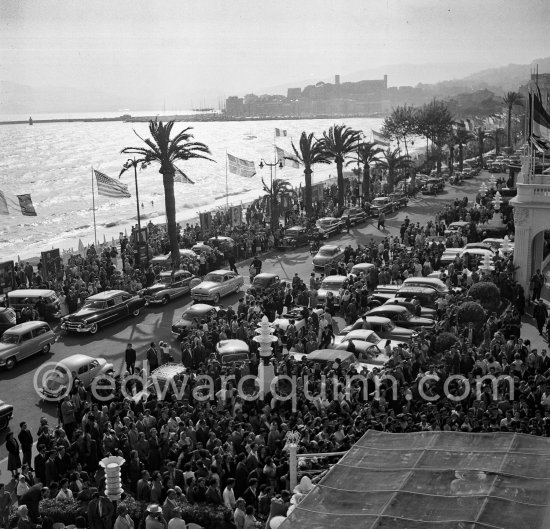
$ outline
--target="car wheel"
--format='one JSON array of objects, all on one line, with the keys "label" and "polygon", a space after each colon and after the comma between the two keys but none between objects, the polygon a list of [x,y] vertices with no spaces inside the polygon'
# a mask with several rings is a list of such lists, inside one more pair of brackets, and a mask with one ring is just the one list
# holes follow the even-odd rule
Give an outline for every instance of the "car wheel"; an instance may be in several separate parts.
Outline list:
[{"label": "car wheel", "polygon": [[50,344],[46,344],[42,347],[41,351],[44,355],[45,354],[49,353],[51,347]]},{"label": "car wheel", "polygon": [[89,329],[90,334],[96,334],[98,330],[98,325],[95,323],[91,325],[90,330]]},{"label": "car wheel", "polygon": [[218,304],[220,300],[220,294],[218,293],[214,296],[214,299],[213,300],[215,304]]},{"label": "car wheel", "polygon": [[138,308],[136,309],[132,312],[132,316],[136,317],[139,316],[140,312],[140,309]]},{"label": "car wheel", "polygon": [[10,370],[14,368],[17,362],[16,358],[14,357],[9,357],[11,358],[7,359],[5,366],[7,370]]},{"label": "car wheel", "polygon": [[165,295],[162,299],[162,305],[166,305],[170,300],[170,297],[167,295]]}]

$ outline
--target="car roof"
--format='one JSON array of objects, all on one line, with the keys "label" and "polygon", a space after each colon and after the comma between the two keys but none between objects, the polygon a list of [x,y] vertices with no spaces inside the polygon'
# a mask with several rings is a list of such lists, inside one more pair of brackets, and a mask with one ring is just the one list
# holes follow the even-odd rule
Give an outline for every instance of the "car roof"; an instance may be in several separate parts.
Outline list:
[{"label": "car roof", "polygon": [[338,357],[343,361],[352,358],[355,360],[355,355],[351,352],[342,350],[328,349],[322,349],[313,351],[305,356],[306,361],[322,361],[326,362],[335,361]]},{"label": "car roof", "polygon": [[380,196],[382,197],[376,197],[374,200],[390,199],[389,198],[388,196]]},{"label": "car roof", "polygon": [[81,354],[75,354],[59,361],[57,365],[62,365],[69,368],[73,366],[80,366],[86,363],[88,363],[94,360],[100,360],[95,358],[87,355]]},{"label": "car roof", "polygon": [[[381,316],[371,316],[367,315],[366,318],[367,323],[375,323],[384,324],[392,322],[389,318]],[[362,318],[359,319],[362,320]]]},{"label": "car roof", "polygon": [[322,284],[326,282],[329,282],[333,280],[337,280],[334,282],[342,282],[342,283],[348,279],[347,276],[339,275],[329,275],[331,276],[327,276],[323,279]]},{"label": "car roof", "polygon": [[215,270],[207,273],[210,274],[216,274],[220,275],[229,273],[233,273],[232,271],[225,269],[218,269],[220,270]]},{"label": "car roof", "polygon": [[455,226],[459,227],[464,226],[469,224],[468,222],[464,221],[457,221],[455,222],[451,222],[453,223],[449,224],[449,228]]},{"label": "car roof", "polygon": [[[388,304],[390,305],[383,305],[379,307],[376,307],[367,312],[367,316],[373,314],[375,315],[378,312],[385,312],[389,311],[394,312],[404,312],[409,310],[405,307],[401,305],[394,305]],[[434,289],[427,289],[429,291]]]},{"label": "car roof", "polygon": [[50,328],[46,322],[37,320],[35,321],[30,321],[18,324],[12,327],[5,331],[7,333],[19,333],[26,332],[45,325]]},{"label": "car roof", "polygon": [[254,278],[254,279],[259,278],[271,278],[278,277],[278,274],[272,273],[263,272],[259,274],[257,274]]},{"label": "car roof", "polygon": [[110,290],[108,291],[104,291],[88,297],[86,300],[98,301],[102,301],[107,300],[122,294],[127,294],[129,293],[123,290]]},{"label": "car roof", "polygon": [[186,309],[186,311],[192,309],[193,309],[199,312],[205,312],[205,313],[216,307],[211,305],[202,303],[198,303],[193,305],[192,305]]},{"label": "car roof", "polygon": [[18,296],[27,297],[32,297],[36,296],[43,297],[48,296],[55,293],[55,291],[50,289],[20,289],[18,290],[14,290],[7,293],[9,297],[13,296],[20,297]]},{"label": "car roof", "polygon": [[320,250],[325,249],[338,249],[341,247],[334,245],[324,245],[320,247]]},{"label": "car roof", "polygon": [[317,220],[320,221],[324,221],[328,220],[332,221],[335,220],[337,220],[335,221],[340,220],[334,217],[324,217]]},{"label": "car roof", "polygon": [[241,340],[235,339],[229,339],[225,340],[222,340],[217,343],[218,348],[229,347],[233,347],[241,349],[249,350],[249,345],[245,342]]},{"label": "car roof", "polygon": [[371,268],[375,267],[376,266],[372,263],[356,263],[358,264],[354,264],[352,268],[358,267]]},{"label": "car roof", "polygon": [[164,364],[155,369],[151,372],[151,376],[154,376],[158,378],[164,379],[168,379],[168,378],[177,374],[184,373],[186,370],[185,366],[181,363],[176,363],[172,362],[170,363]]},{"label": "car roof", "polygon": [[415,292],[425,294],[433,294],[433,293],[437,294],[436,290],[428,286],[421,286],[410,284],[406,284],[408,285],[403,284],[397,292],[396,298],[400,294],[411,293]]},{"label": "car roof", "polygon": [[301,226],[293,226],[286,229],[286,232],[291,231],[296,231],[305,230],[305,227]]},{"label": "car roof", "polygon": [[369,338],[376,331],[365,329],[358,329],[351,331],[345,336],[344,340],[353,339],[360,339],[365,340]]}]

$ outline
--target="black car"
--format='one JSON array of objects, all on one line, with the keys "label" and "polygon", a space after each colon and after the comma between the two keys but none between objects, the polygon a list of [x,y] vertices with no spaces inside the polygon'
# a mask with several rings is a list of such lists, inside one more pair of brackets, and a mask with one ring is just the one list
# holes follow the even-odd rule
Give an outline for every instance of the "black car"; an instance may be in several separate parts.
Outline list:
[{"label": "black car", "polygon": [[8,308],[4,307],[0,307],[0,338],[5,331],[12,327],[16,325],[16,313],[14,309],[8,307]]},{"label": "black car", "polygon": [[0,431],[5,429],[9,426],[9,422],[12,418],[13,414],[13,406],[4,402],[0,400]]},{"label": "black car", "polygon": [[87,298],[79,311],[62,318],[61,323],[61,329],[68,331],[95,334],[98,330],[100,326],[104,326],[124,318],[131,316],[137,317],[142,309],[146,304],[145,298],[133,295],[125,291],[119,290],[111,290],[96,294]]},{"label": "black car", "polygon": [[408,198],[405,194],[401,193],[394,193],[390,195],[389,196],[390,200],[393,202],[396,209],[400,209],[407,206],[408,204],[409,199]]},{"label": "black car", "polygon": [[260,273],[254,277],[251,287],[257,293],[255,294],[267,295],[281,288],[281,282],[279,277],[277,274],[269,273]]},{"label": "black car", "polygon": [[357,207],[351,207],[345,209],[341,217],[341,221],[347,222],[348,217],[352,226],[356,225],[360,223],[366,222],[368,214],[361,208]]},{"label": "black car", "polygon": [[194,323],[198,326],[203,320],[206,322],[226,314],[221,306],[214,306],[203,303],[196,303],[184,311],[180,319],[173,324],[171,328],[171,333],[175,338],[183,339],[189,332],[192,328]]},{"label": "black car", "polygon": [[309,237],[306,228],[301,226],[294,226],[285,230],[284,235],[278,242],[277,247],[279,249],[296,248],[305,245],[309,243]]}]

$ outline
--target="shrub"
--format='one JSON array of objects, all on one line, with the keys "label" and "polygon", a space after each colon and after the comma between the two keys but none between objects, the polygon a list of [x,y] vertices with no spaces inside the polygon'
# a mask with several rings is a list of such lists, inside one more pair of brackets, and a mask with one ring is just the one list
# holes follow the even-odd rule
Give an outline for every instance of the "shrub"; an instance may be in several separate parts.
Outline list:
[{"label": "shrub", "polygon": [[58,501],[54,499],[43,499],[39,505],[39,512],[42,517],[46,516],[52,519],[53,523],[62,523],[66,525],[70,525],[75,524],[77,516],[87,516],[86,509],[78,502],[74,500],[62,500]]},{"label": "shrub", "polygon": [[458,310],[457,315],[457,320],[459,325],[468,325],[469,323],[473,323],[474,330],[478,331],[486,320],[486,314],[484,309],[479,303],[475,302],[466,302],[461,304]]},{"label": "shrub", "polygon": [[435,343],[435,349],[437,353],[441,354],[450,349],[452,345],[456,344],[458,342],[458,338],[455,334],[448,332],[443,332],[437,336]]},{"label": "shrub", "polygon": [[489,311],[496,311],[500,305],[501,301],[499,288],[492,282],[486,281],[479,282],[471,286],[468,292],[468,295],[481,304],[483,308]]}]

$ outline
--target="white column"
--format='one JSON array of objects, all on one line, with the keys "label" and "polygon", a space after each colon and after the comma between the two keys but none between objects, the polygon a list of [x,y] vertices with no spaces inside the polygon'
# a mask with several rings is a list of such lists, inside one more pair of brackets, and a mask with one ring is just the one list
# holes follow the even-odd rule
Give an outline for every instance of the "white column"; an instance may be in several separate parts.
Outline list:
[{"label": "white column", "polygon": [[299,432],[293,431],[289,431],[286,436],[287,443],[286,447],[289,451],[289,471],[290,491],[293,491],[297,484],[297,468],[298,464],[297,457],[297,451],[301,436],[300,436]]}]

